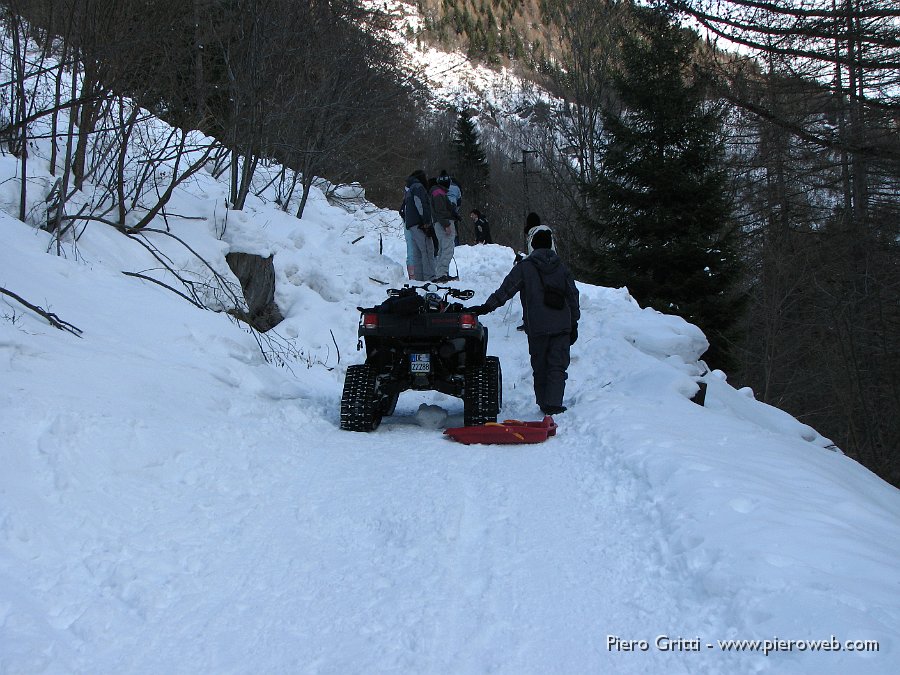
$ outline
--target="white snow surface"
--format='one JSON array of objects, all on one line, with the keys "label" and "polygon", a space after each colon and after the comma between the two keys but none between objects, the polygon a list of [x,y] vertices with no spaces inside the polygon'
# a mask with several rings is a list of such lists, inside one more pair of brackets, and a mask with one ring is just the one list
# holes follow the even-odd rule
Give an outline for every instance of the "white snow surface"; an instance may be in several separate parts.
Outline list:
[{"label": "white snow surface", "polygon": [[[895,673],[900,659],[900,494],[803,423],[731,386],[722,372],[703,375],[704,336],[692,324],[638,306],[624,290],[580,285],[583,313],[558,434],[543,444],[514,446],[457,445],[441,429],[462,424],[462,401],[438,394],[407,392],[375,433],[340,431],[339,403],[346,366],[357,362],[357,307],[380,303],[387,287],[404,283],[405,247],[398,215],[366,205],[350,212],[332,206],[315,190],[301,222],[254,197],[243,212],[223,210],[226,187],[204,172],[178,190],[159,229],[168,228],[234,284],[223,255],[231,250],[274,256],[278,303],[286,319],[276,330],[285,364],[267,362],[254,336],[224,314],[198,309],[165,288],[121,273],[139,271],[176,285],[144,247],[99,222],[90,224],[57,255],[49,234],[14,219],[18,185],[15,158],[0,156],[0,285],[83,330],[81,337],[56,329],[8,296],[0,302],[0,673]],[[504,418],[538,420],[517,301],[484,318],[504,375]],[[458,285],[476,291],[472,304],[483,302],[513,264],[513,251],[490,245],[457,249]],[[151,232],[145,236],[185,276],[208,281],[211,270],[170,236]],[[769,649],[728,650],[719,640],[769,640]],[[29,164],[35,186],[53,184],[36,155]],[[708,386],[706,407],[690,402],[702,375]],[[866,640],[877,641],[878,651],[852,650]]]}]

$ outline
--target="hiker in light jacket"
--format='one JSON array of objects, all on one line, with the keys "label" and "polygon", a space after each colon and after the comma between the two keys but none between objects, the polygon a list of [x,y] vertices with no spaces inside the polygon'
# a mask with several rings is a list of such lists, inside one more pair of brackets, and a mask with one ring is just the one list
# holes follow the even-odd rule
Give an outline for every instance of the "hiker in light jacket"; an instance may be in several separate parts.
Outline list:
[{"label": "hiker in light jacket", "polygon": [[[570,347],[578,339],[577,325],[580,318],[579,295],[571,273],[553,249],[552,232],[549,227],[543,226],[531,239],[533,252],[512,268],[497,290],[489,296],[485,304],[472,309],[479,315],[494,311],[518,293],[522,296],[526,310],[526,331],[533,373],[536,402],[544,413],[550,415],[564,412],[563,400],[570,357]],[[548,302],[555,304],[553,299],[558,300],[558,307],[548,306]]]}]

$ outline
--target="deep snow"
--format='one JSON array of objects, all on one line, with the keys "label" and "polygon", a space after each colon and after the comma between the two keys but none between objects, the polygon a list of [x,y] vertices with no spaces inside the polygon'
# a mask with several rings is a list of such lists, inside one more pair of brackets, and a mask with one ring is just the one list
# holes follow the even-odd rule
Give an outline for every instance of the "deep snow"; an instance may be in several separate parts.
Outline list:
[{"label": "deep snow", "polygon": [[[203,175],[179,194],[170,211],[207,220],[168,219],[171,227],[225,276],[227,250],[275,254],[278,302],[287,320],[275,330],[293,346],[285,368],[265,361],[253,336],[222,313],[198,310],[168,290],[120,273],[158,267],[143,248],[107,227],[93,223],[63,258],[47,253],[50,235],[1,215],[0,284],[84,330],[82,339],[55,329],[11,300],[0,300],[0,460],[0,672],[393,672],[614,673],[895,672],[900,619],[898,491],[828,445],[815,431],[710,374],[706,408],[691,403],[705,339],[681,319],[638,308],[625,291],[581,285],[583,317],[558,436],[536,446],[461,446],[433,427],[460,424],[462,403],[438,394],[404,393],[396,414],[370,435],[338,430],[340,392],[346,365],[358,362],[355,308],[384,298],[383,282],[403,284],[404,247],[397,215],[367,206],[351,213],[329,206],[318,192],[302,222],[255,200],[246,211],[226,214],[221,206],[225,188]],[[504,371],[505,418],[537,419],[516,302],[484,318]],[[511,266],[513,251],[496,245],[458,248],[459,285],[477,290],[473,303],[482,302]],[[878,640],[878,653],[819,651],[731,652],[718,648],[718,639],[831,640]],[[171,238],[148,235],[183,270],[203,276],[203,266]],[[0,199],[6,212],[15,204],[15,181],[6,181]],[[653,641],[667,635],[682,650],[662,651]],[[627,640],[647,640],[647,651],[621,651]],[[4,177],[15,171],[12,158],[1,159]]]}]

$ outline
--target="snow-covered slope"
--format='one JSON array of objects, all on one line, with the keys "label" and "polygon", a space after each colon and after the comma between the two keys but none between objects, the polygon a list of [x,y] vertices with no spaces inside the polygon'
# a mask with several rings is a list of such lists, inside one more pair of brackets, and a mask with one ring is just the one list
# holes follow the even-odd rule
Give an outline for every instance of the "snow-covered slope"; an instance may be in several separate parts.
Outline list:
[{"label": "snow-covered slope", "polygon": [[[223,314],[198,309],[165,288],[123,274],[159,267],[145,247],[98,223],[88,226],[77,244],[54,256],[49,235],[1,214],[0,285],[82,329],[82,338],[55,329],[10,298],[0,298],[0,673],[392,672],[615,673],[893,673],[900,658],[899,492],[836,450],[813,430],[710,374],[706,408],[692,404],[705,338],[682,320],[637,307],[625,290],[581,286],[583,315],[558,436],[538,446],[460,446],[433,428],[461,423],[462,402],[436,394],[404,393],[395,416],[370,435],[338,430],[339,399],[345,367],[362,359],[356,348],[357,306],[374,304],[403,279],[404,244],[397,215],[368,207],[349,214],[315,194],[301,222],[253,198],[244,212],[223,212],[224,187],[203,173],[175,197],[168,222],[175,234],[232,282],[223,258],[231,250],[275,255],[278,303],[286,317],[276,342],[263,345],[281,355],[274,364],[264,360],[256,338]],[[504,418],[535,419],[526,346],[516,302],[485,318],[504,371]],[[513,252],[498,245],[457,249],[460,282],[482,303],[512,264]],[[145,238],[194,279],[210,278],[212,273],[176,239],[152,232]],[[14,162],[1,158],[0,206],[9,213],[15,200]],[[768,652],[719,646],[730,639],[771,641]],[[877,641],[879,651],[849,651],[863,640]],[[49,180],[34,159],[35,180]]]}]

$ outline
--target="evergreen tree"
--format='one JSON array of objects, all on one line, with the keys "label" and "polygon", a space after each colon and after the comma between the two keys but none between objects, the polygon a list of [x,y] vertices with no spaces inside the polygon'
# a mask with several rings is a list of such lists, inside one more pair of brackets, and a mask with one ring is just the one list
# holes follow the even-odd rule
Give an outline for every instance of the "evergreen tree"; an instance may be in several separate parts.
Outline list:
[{"label": "evergreen tree", "polygon": [[482,147],[479,132],[472,118],[464,112],[459,112],[451,144],[456,159],[455,176],[463,191],[467,204],[467,209],[474,208],[485,210],[488,206],[488,194],[490,170],[485,151]]},{"label": "evergreen tree", "polygon": [[621,109],[604,111],[604,162],[595,183],[584,186],[588,204],[594,208],[584,217],[599,242],[594,281],[614,287],[626,286],[641,306],[651,306],[663,312],[677,314],[702,328],[712,344],[706,359],[717,367],[728,367],[728,333],[741,311],[742,302],[733,290],[738,279],[738,258],[722,163],[721,110],[705,97],[703,82],[689,72],[697,35],[671,22],[667,15],[654,9],[634,7],[636,29],[624,38],[620,67],[613,80]]}]

